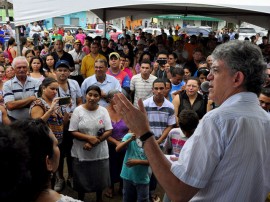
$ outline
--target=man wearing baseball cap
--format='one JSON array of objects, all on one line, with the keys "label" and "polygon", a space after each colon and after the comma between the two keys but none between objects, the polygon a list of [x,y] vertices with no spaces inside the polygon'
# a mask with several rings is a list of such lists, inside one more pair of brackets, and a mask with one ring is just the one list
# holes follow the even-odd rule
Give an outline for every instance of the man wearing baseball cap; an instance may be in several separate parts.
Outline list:
[{"label": "man wearing baseball cap", "polygon": [[109,63],[110,67],[106,73],[116,78],[119,82],[122,88],[124,88],[128,93],[130,89],[130,79],[127,73],[123,71],[121,71],[120,64],[120,55],[116,52],[111,52],[109,56]]},{"label": "man wearing baseball cap", "polygon": [[[55,68],[55,72],[57,81],[59,85],[58,93],[57,96],[60,97],[70,97],[71,99],[71,105],[67,106],[64,110],[71,115],[73,111],[78,105],[82,104],[82,96],[80,88],[78,82],[72,79],[67,79],[70,75],[70,66],[68,62],[64,60],[60,60],[56,63]],[[73,179],[72,164],[71,153],[72,139],[71,135],[68,131],[68,126],[64,126],[64,138],[62,143],[65,150],[65,156],[67,161],[68,173],[67,184],[71,186],[72,187],[73,186],[73,182],[72,177]],[[63,174],[63,165],[64,161],[60,161],[59,164],[59,169],[58,169],[56,182],[54,188],[55,191],[60,191],[63,189],[65,181]]]},{"label": "man wearing baseball cap", "polygon": [[83,58],[86,54],[82,51],[82,45],[80,40],[76,40],[74,43],[74,49],[68,52],[70,53],[73,58],[75,66],[75,67],[74,71],[70,73],[70,78],[75,80],[81,85],[83,81],[83,76],[82,78],[80,70],[81,68],[81,63]]}]

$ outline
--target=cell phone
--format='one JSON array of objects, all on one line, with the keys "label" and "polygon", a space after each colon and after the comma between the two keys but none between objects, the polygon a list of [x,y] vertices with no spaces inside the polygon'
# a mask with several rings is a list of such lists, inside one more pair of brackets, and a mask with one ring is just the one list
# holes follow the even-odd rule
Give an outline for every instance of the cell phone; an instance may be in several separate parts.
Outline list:
[{"label": "cell phone", "polygon": [[158,59],[156,62],[160,65],[165,65],[167,63],[167,59]]},{"label": "cell phone", "polygon": [[67,96],[69,97],[62,97],[60,98],[58,103],[60,104],[58,105],[66,105],[71,103],[71,97]]}]

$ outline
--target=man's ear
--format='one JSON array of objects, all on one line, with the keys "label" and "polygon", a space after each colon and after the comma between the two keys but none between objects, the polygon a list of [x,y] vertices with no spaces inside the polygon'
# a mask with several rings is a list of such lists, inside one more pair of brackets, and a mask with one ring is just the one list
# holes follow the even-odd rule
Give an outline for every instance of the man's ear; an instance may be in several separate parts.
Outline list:
[{"label": "man's ear", "polygon": [[53,170],[53,165],[51,160],[50,159],[48,155],[46,157],[46,162],[47,170],[52,172]]},{"label": "man's ear", "polygon": [[243,85],[245,77],[243,73],[244,72],[237,71],[234,76],[234,87],[238,87]]}]

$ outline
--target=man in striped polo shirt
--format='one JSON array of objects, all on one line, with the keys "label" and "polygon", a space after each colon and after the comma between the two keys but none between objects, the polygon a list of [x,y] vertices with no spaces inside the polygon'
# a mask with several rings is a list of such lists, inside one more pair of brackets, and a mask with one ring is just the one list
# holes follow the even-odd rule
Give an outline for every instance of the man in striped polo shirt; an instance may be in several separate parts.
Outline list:
[{"label": "man in striped polo shirt", "polygon": [[[147,115],[149,122],[151,131],[154,133],[157,144],[162,148],[164,144],[164,142],[173,126],[176,122],[175,116],[174,113],[174,108],[173,104],[166,99],[164,95],[165,94],[165,90],[166,84],[164,80],[160,78],[157,78],[153,83],[153,93],[154,95],[147,99],[143,102]],[[154,176],[155,175],[152,175],[150,181],[150,188],[149,186],[150,197],[152,200],[158,197],[154,195],[157,183],[157,181]]]},{"label": "man in striped polo shirt", "polygon": [[134,95],[134,106],[138,106],[137,104],[139,99],[145,100],[153,95],[152,91],[152,87],[153,81],[158,77],[151,75],[152,70],[151,65],[151,61],[149,60],[142,60],[140,68],[140,74],[138,74],[132,77],[130,85],[130,87],[132,98]]},{"label": "man in striped polo shirt", "polygon": [[3,89],[4,93],[4,102],[8,111],[8,115],[11,120],[13,121],[18,119],[22,119],[29,118],[29,107],[32,102],[37,99],[35,95],[35,94],[38,90],[40,83],[38,80],[32,78],[27,76],[28,63],[25,57],[21,56],[17,57],[13,60],[12,65],[15,71],[15,77],[8,81],[4,83]]}]

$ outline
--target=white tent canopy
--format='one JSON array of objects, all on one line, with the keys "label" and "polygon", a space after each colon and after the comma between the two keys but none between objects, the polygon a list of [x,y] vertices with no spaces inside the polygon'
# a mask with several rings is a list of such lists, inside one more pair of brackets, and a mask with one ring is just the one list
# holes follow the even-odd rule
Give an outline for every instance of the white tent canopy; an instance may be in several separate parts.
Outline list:
[{"label": "white tent canopy", "polygon": [[179,0],[129,0],[131,1],[123,0],[87,0],[37,0],[10,0],[13,1],[15,25],[20,25],[36,21],[68,14],[83,11],[90,10],[97,14],[102,19],[108,20],[120,17],[130,16],[134,19],[143,18],[157,15],[172,14],[185,14],[198,15],[221,18],[230,22],[238,23],[242,21],[248,22],[265,28],[270,29],[270,4],[264,0],[250,1],[252,0],[237,0],[239,1],[231,0],[227,0],[223,3],[219,3],[215,0],[200,0],[199,4],[197,0],[191,0],[187,1]]}]

